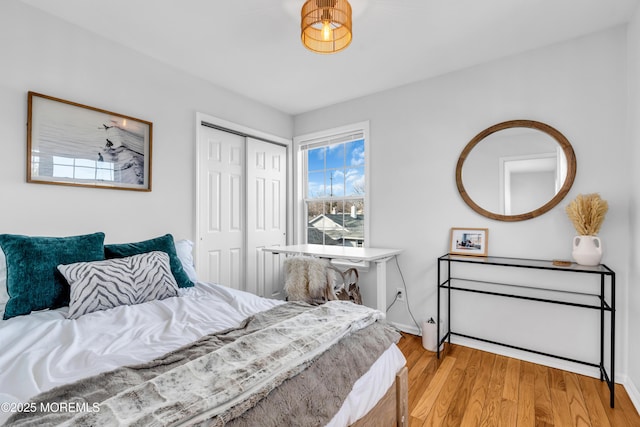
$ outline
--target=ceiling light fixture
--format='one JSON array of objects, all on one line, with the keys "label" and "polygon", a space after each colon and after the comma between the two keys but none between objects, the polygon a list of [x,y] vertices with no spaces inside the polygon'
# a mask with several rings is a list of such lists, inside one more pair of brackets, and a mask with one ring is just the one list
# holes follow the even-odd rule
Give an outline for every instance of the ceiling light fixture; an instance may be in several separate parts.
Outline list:
[{"label": "ceiling light fixture", "polygon": [[303,6],[301,12],[301,38],[302,42],[307,49],[317,53],[328,54],[337,52],[345,48],[351,43],[352,37],[352,11],[351,6],[347,0],[307,0]]}]

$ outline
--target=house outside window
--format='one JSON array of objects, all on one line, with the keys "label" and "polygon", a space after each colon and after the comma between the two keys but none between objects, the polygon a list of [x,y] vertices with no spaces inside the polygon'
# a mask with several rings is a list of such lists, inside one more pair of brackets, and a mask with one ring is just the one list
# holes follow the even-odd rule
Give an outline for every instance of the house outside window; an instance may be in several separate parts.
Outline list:
[{"label": "house outside window", "polygon": [[368,122],[296,138],[298,150],[298,187],[299,211],[297,217],[299,224],[300,242],[312,244],[363,247],[367,246],[368,232],[367,192],[368,188]]}]

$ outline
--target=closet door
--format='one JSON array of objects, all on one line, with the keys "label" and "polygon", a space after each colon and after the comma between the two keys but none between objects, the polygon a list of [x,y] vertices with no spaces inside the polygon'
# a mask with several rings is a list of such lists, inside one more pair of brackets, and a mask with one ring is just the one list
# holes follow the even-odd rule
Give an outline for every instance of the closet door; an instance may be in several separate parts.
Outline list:
[{"label": "closet door", "polygon": [[281,246],[286,244],[286,178],[287,170],[286,166],[287,152],[286,147],[250,138],[247,138],[247,187],[246,191],[247,223],[247,251],[246,266],[247,290],[261,296],[272,298],[283,298],[283,292],[284,280],[281,257],[261,250],[267,246]]},{"label": "closet door", "polygon": [[199,280],[216,283],[238,289],[244,289],[244,224],[245,220],[244,163],[244,153],[245,137],[203,126],[202,125],[198,147],[198,238],[196,266]]},{"label": "closet door", "polygon": [[281,256],[263,252],[261,247],[286,245],[287,207],[287,147],[219,130],[201,125],[198,147],[197,231],[198,235],[196,266],[199,279],[247,291],[270,298],[283,298],[284,279]]}]

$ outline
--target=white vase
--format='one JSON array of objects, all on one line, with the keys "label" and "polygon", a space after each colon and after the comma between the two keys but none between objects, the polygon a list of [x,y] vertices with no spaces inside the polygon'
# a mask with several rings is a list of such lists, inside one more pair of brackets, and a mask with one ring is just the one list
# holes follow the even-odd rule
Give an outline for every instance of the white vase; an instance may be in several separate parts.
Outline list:
[{"label": "white vase", "polygon": [[580,265],[593,266],[600,264],[602,256],[602,247],[600,239],[596,236],[582,235],[573,237],[573,248],[572,255],[574,260]]}]

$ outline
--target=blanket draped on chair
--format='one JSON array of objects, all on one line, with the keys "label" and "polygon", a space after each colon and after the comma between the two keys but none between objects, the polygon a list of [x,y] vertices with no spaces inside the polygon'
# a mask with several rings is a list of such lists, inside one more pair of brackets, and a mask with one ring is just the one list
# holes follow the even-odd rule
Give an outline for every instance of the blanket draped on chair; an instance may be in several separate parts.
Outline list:
[{"label": "blanket draped on chair", "polygon": [[289,301],[304,301],[310,303],[323,302],[337,299],[333,291],[333,284],[336,272],[331,268],[329,260],[310,257],[299,256],[285,259],[284,265],[286,280],[284,289]]}]

